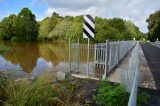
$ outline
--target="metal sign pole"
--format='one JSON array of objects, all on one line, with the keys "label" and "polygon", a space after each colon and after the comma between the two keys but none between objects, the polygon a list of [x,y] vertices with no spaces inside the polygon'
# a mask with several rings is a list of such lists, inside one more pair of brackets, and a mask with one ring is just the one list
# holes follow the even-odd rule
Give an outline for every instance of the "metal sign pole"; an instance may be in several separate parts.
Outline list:
[{"label": "metal sign pole", "polygon": [[83,20],[84,18],[83,27],[83,38],[88,38],[88,43],[87,57],[87,66],[88,64],[87,69],[87,75],[89,78],[89,51],[90,47],[89,49],[90,44],[89,46],[89,41],[90,39],[89,38],[94,38],[94,34],[95,24],[95,17],[94,17],[90,15],[84,15]]},{"label": "metal sign pole", "polygon": [[77,50],[77,59],[78,71],[79,73],[79,62],[80,58],[79,60],[80,56],[80,49],[79,38],[77,41],[77,47],[78,45]]},{"label": "metal sign pole", "polygon": [[71,49],[70,38],[69,39],[69,73],[71,73]]},{"label": "metal sign pole", "polygon": [[88,63],[87,70],[87,75],[89,78],[89,43],[90,39],[88,37],[88,50],[87,54],[88,52],[87,57],[87,65]]}]

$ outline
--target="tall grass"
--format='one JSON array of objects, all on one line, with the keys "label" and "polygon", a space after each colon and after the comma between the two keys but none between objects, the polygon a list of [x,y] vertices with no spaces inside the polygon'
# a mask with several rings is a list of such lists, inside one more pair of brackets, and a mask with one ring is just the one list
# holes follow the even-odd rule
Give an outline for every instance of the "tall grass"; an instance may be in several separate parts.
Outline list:
[{"label": "tall grass", "polygon": [[32,81],[24,80],[20,80],[16,82],[11,78],[4,78],[1,74],[0,81],[0,105],[8,106],[12,105],[10,106],[51,106],[55,104],[57,105],[59,104],[63,104],[60,99],[57,98],[57,94],[54,90],[52,84],[51,86],[50,82],[52,79],[51,75],[46,77],[42,76],[41,76],[37,79]]}]

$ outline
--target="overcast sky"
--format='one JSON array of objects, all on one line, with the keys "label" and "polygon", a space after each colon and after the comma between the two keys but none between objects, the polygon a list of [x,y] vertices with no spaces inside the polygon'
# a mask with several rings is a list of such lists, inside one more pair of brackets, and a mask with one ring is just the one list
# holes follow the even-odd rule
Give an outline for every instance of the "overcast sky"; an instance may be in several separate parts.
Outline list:
[{"label": "overcast sky", "polygon": [[149,15],[150,14],[160,9],[160,0],[0,0],[0,20],[4,18],[3,17],[7,16],[12,13],[13,13],[17,14],[23,7],[27,7],[32,10],[32,11],[36,16],[38,21],[39,20],[40,20],[47,16],[50,16],[54,11],[59,13],[59,14],[63,16],[68,15],[73,15],[73,16],[86,14],[90,14],[101,17],[106,18],[119,17],[124,19],[133,21],[140,29],[141,31],[146,32],[147,32],[147,24],[145,21],[146,19]]}]

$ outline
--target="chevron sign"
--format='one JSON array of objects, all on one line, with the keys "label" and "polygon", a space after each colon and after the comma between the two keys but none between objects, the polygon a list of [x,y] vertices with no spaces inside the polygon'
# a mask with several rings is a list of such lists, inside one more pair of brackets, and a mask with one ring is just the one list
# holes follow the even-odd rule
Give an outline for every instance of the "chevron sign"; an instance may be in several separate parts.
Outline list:
[{"label": "chevron sign", "polygon": [[83,19],[84,17],[83,30],[83,38],[92,38],[93,40],[94,36],[95,24],[94,25],[95,21],[95,17],[94,17],[90,15],[84,15]]}]

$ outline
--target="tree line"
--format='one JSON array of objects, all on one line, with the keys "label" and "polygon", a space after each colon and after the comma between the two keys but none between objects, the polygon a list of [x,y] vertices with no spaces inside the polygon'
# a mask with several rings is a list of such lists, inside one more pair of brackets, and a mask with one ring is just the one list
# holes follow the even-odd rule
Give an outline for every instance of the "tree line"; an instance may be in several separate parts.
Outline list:
[{"label": "tree line", "polygon": [[[80,41],[84,41],[83,36],[83,16],[74,16],[76,17],[71,16],[67,16],[63,17],[58,14],[54,12],[51,17],[48,17],[39,22],[39,26],[40,25],[38,38],[42,40],[47,40],[45,39],[52,40],[57,40],[61,39],[64,40],[68,40],[69,38],[73,41],[76,41],[79,37]],[[133,38],[137,39],[138,40],[145,38],[145,34],[140,31],[139,28],[130,21],[127,21],[120,18],[115,18],[109,19],[97,17],[95,19],[95,38],[91,40],[93,41],[91,42],[105,42],[106,39],[114,41],[123,40],[133,40]]]},{"label": "tree line", "polygon": [[[73,41],[75,41],[79,38],[82,42],[84,41],[83,36],[83,16],[74,16],[76,17],[70,16],[65,16],[63,17],[58,14],[59,13],[53,12],[52,16],[44,18],[42,21],[36,21],[36,18],[32,11],[27,8],[23,8],[18,14],[19,15],[12,14],[9,16],[4,18],[0,23],[0,39],[2,40],[23,41],[31,41],[58,40],[68,40],[69,38]],[[111,41],[118,40],[131,40],[134,38],[137,40],[143,39],[145,34],[140,31],[139,29],[133,22],[124,20],[120,18],[115,18],[109,19],[97,17],[95,19],[95,38],[91,41],[94,42],[105,42],[106,39],[113,40]]]}]

